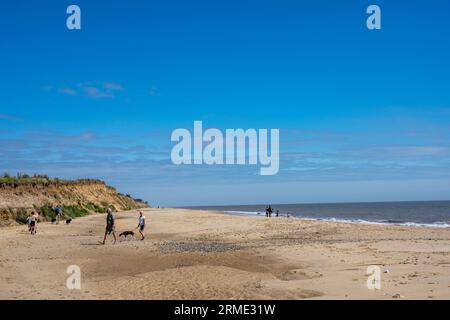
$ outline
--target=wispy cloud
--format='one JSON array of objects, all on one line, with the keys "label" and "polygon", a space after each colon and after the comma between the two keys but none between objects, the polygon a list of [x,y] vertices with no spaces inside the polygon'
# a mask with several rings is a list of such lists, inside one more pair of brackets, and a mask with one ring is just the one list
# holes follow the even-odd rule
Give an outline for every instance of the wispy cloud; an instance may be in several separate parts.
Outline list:
[{"label": "wispy cloud", "polygon": [[119,91],[123,90],[123,86],[120,84],[112,82],[107,82],[103,84],[104,89],[114,91]]},{"label": "wispy cloud", "polygon": [[91,81],[87,82],[81,83],[73,86],[67,86],[56,88],[49,86],[45,87],[45,91],[49,91],[53,90],[61,94],[72,96],[82,96],[93,99],[110,98],[115,98],[117,93],[124,90],[123,85],[115,82],[96,82]]},{"label": "wispy cloud", "polygon": [[65,87],[63,88],[59,88],[58,87],[57,92],[64,94],[70,95],[73,96],[77,95],[77,91],[73,89]]},{"label": "wispy cloud", "polygon": [[111,92],[107,90],[103,90],[100,88],[92,86],[86,86],[82,88],[83,91],[88,97],[93,98],[113,98],[114,96],[115,95]]},{"label": "wispy cloud", "polygon": [[378,149],[379,153],[385,155],[383,156],[389,155],[393,157],[400,157],[420,159],[423,157],[446,156],[450,155],[450,148],[446,146],[426,145],[422,146],[391,146],[383,148]]},{"label": "wispy cloud", "polygon": [[22,121],[23,119],[21,118],[6,114],[0,114],[0,120],[18,121]]},{"label": "wispy cloud", "polygon": [[149,92],[150,96],[158,96],[159,94],[159,89],[157,87],[153,86],[151,87]]}]

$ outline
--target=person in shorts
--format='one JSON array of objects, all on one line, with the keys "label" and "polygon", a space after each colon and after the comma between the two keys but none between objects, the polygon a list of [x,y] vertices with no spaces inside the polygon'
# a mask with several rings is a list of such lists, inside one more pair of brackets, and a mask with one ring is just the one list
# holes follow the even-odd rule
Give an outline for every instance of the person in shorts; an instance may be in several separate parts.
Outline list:
[{"label": "person in shorts", "polygon": [[138,227],[137,227],[142,238],[140,239],[143,240],[145,239],[144,233],[145,225],[145,216],[144,216],[142,211],[140,211],[139,214],[138,223]]},{"label": "person in shorts", "polygon": [[37,224],[38,218],[34,211],[33,213],[32,211],[30,221],[30,232],[32,235],[36,234],[37,228]]},{"label": "person in shorts", "polygon": [[54,210],[56,220],[56,224],[60,224],[59,223],[61,217],[62,211],[60,207],[61,206],[57,206]]},{"label": "person in shorts", "polygon": [[28,232],[31,232],[31,214],[28,214],[28,216],[26,220],[26,224],[28,228]]}]

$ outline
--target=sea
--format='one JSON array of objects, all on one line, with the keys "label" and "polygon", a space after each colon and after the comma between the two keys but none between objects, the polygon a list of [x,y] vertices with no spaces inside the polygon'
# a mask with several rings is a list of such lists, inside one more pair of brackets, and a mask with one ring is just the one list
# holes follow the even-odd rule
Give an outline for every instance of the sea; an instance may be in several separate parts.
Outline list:
[{"label": "sea", "polygon": [[[332,203],[310,204],[270,204],[273,210],[272,218],[276,216],[277,209],[280,216],[304,219],[354,223],[377,224],[392,224],[423,227],[431,227],[450,228],[450,201],[403,201],[401,202],[375,202],[353,203]],[[262,204],[258,205],[237,205],[215,206],[196,206],[187,208],[194,209],[221,211],[228,214],[249,215],[257,217],[265,217],[265,209],[268,204]]]}]

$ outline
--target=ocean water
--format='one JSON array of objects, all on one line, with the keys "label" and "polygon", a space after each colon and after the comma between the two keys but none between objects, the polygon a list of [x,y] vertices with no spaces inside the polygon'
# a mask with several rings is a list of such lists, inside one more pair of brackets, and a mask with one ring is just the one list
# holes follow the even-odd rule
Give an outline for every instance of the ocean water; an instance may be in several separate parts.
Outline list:
[{"label": "ocean water", "polygon": [[[288,215],[296,218],[333,221],[356,223],[387,224],[394,224],[427,227],[439,227],[446,228],[450,227],[450,201],[417,201],[412,202],[385,202],[363,203],[338,203],[316,204],[271,204],[274,213],[272,215],[273,218],[277,209],[282,217]],[[244,214],[265,217],[265,210],[266,204],[260,205],[241,205],[188,207],[192,209],[214,210],[232,214]]]}]

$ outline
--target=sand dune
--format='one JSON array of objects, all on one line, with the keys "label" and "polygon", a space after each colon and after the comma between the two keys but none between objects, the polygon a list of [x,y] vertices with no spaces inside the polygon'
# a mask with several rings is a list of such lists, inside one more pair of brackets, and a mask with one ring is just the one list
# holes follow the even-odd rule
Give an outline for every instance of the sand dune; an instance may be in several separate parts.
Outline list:
[{"label": "sand dune", "polygon": [[[177,209],[145,209],[148,224],[146,241],[122,240],[113,245],[110,238],[105,246],[98,243],[102,239],[105,215],[94,215],[77,219],[70,225],[41,223],[36,236],[28,235],[24,226],[0,228],[0,299],[301,299],[305,298],[322,299],[342,298],[347,299],[408,299],[421,298],[450,299],[450,230],[396,226],[361,225],[276,218],[233,216],[212,212]],[[132,230],[137,224],[137,211],[116,213],[117,231]],[[81,291],[66,289],[67,269],[69,265],[79,265],[82,273]],[[368,265],[379,265],[382,272],[381,290],[368,290],[366,270]]]}]

